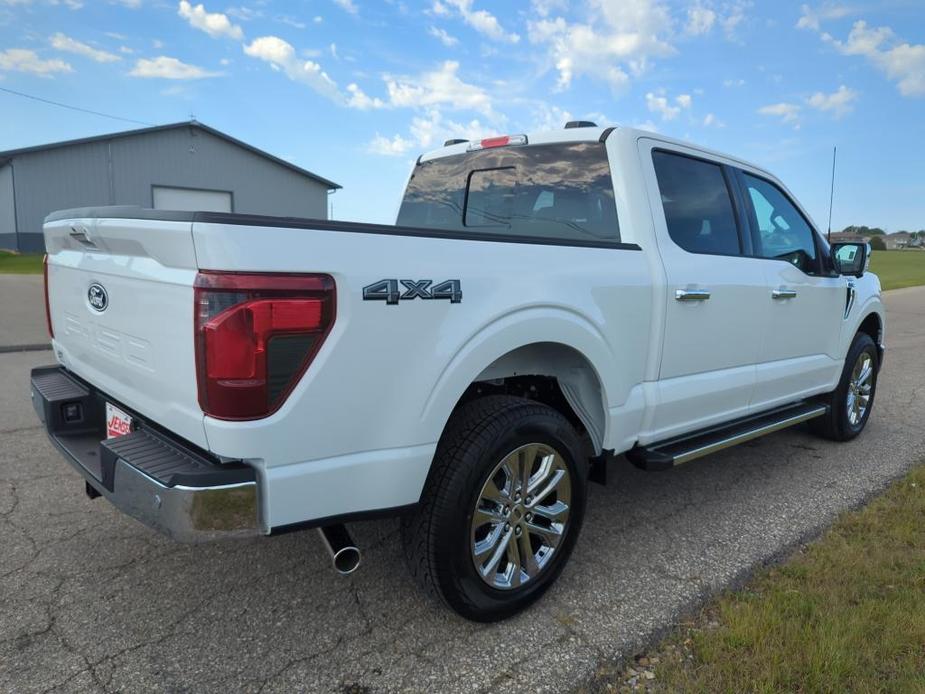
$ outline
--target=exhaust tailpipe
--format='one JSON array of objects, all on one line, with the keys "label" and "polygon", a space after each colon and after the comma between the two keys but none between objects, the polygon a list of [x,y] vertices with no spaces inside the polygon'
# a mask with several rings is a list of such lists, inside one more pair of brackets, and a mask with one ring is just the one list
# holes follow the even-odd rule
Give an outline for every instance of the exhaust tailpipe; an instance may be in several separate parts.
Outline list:
[{"label": "exhaust tailpipe", "polygon": [[361,559],[361,554],[359,549],[354,543],[349,533],[343,524],[318,527],[319,533],[331,557],[334,569],[342,575],[349,575],[359,567]]}]

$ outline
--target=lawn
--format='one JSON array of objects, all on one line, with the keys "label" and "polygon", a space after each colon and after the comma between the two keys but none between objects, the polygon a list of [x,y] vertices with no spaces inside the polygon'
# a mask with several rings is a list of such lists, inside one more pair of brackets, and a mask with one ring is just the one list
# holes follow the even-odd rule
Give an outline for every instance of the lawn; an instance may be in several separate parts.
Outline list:
[{"label": "lawn", "polygon": [[0,274],[42,274],[42,254],[25,254],[19,255],[0,250]]},{"label": "lawn", "polygon": [[925,251],[910,250],[882,251],[874,250],[871,256],[870,269],[879,276],[884,290],[921,285],[925,284]]},{"label": "lawn", "polygon": [[652,652],[636,658],[630,668],[599,672],[591,691],[798,692],[925,692],[925,464],[898,482],[866,508],[846,514],[820,539],[777,568],[764,570],[742,590],[726,594]]}]

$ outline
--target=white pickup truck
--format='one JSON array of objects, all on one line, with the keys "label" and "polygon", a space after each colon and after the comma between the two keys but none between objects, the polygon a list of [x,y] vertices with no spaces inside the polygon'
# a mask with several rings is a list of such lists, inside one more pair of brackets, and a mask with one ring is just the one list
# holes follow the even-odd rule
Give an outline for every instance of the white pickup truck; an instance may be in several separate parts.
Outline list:
[{"label": "white pickup truck", "polygon": [[204,212],[168,212],[134,208],[77,209],[51,214],[45,223],[48,324],[57,365],[32,371],[32,401],[52,440],[85,480],[89,496],[104,496],[127,514],[182,541],[319,528],[339,571],[351,572],[360,558],[343,523],[383,515],[400,515],[403,551],[417,583],[467,618],[486,621],[509,616],[536,600],[562,572],[582,528],[588,480],[603,482],[606,463],[621,453],[642,468],[660,470],[802,421],[826,438],[844,442],[860,433],[870,415],[884,347],[884,311],[878,277],[866,272],[869,249],[861,244],[829,245],[787,189],[769,173],[744,161],[647,132],[578,122],[556,132],[452,142],[417,159],[394,226]]}]

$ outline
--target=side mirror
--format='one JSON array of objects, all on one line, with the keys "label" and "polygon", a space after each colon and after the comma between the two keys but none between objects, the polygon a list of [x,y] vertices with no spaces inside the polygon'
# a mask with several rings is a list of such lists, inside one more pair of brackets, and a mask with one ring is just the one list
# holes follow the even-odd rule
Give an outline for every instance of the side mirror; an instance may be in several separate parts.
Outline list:
[{"label": "side mirror", "polygon": [[836,271],[840,274],[860,278],[867,269],[869,261],[870,251],[869,245],[865,243],[836,243],[831,246],[833,263]]}]

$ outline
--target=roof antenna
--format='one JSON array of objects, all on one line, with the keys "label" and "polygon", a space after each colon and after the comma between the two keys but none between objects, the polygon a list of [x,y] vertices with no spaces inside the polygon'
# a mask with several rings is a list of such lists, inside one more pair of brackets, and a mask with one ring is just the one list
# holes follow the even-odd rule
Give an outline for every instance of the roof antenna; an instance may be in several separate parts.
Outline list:
[{"label": "roof antenna", "polygon": [[834,188],[836,165],[837,146],[833,146],[832,170],[830,194],[830,202],[828,220],[827,242],[831,243],[831,227],[832,211],[834,195]]}]

